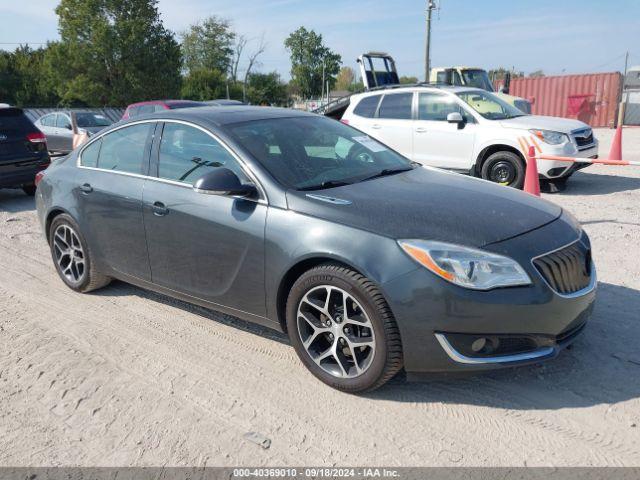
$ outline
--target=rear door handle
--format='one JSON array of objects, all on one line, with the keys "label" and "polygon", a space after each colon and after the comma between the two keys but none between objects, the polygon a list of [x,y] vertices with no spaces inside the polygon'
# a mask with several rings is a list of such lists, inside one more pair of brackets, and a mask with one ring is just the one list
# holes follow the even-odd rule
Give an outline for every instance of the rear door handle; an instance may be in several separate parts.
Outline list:
[{"label": "rear door handle", "polygon": [[161,202],[155,202],[152,207],[152,208],[154,215],[159,216],[164,216],[169,213],[169,211],[167,207]]},{"label": "rear door handle", "polygon": [[427,129],[422,127],[419,127],[414,130],[418,133],[423,133],[427,132]]},{"label": "rear door handle", "polygon": [[377,124],[375,124],[370,128],[375,129],[380,129],[381,127],[381,125]]},{"label": "rear door handle", "polygon": [[93,192],[93,188],[90,184],[86,183],[80,186],[81,193],[88,194],[92,192]]}]

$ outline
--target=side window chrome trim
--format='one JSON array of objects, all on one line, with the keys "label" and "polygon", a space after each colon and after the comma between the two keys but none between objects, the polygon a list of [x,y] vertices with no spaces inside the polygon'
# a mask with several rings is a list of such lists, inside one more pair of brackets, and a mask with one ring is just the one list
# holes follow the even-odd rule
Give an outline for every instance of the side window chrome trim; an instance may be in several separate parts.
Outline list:
[{"label": "side window chrome trim", "polygon": [[93,137],[89,142],[82,146],[77,158],[76,163],[77,168],[111,173],[112,174],[129,176],[192,189],[193,185],[188,183],[162,179],[156,176],[144,175],[117,171],[93,167],[89,167],[82,165],[82,155],[85,149],[98,140],[109,134],[124,128],[140,124],[151,123],[173,123],[186,125],[202,131],[210,136],[224,148],[238,163],[243,171],[247,176],[256,186],[260,194],[260,198],[254,201],[257,203],[268,205],[268,197],[264,188],[251,168],[222,140],[216,135],[205,128],[187,121],[173,119],[159,118],[154,119],[147,119],[128,123]]}]

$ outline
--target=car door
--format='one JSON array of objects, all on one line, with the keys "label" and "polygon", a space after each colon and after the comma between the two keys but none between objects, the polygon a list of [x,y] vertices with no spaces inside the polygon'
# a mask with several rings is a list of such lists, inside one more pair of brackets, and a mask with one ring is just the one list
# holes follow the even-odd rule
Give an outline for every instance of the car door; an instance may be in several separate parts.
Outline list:
[{"label": "car door", "polygon": [[78,205],[80,226],[87,239],[88,245],[104,267],[125,275],[148,281],[151,279],[143,218],[142,197],[145,180],[149,167],[149,156],[156,123],[152,121],[125,126],[96,139],[83,148],[80,156],[78,173],[76,177],[77,187],[74,191]]},{"label": "car door", "polygon": [[401,92],[399,93],[389,93],[384,95],[378,108],[377,117],[372,120],[370,130],[366,133],[379,140],[405,156],[411,158],[413,147],[412,118],[413,100],[414,92]]},{"label": "car door", "polygon": [[[418,105],[417,118],[414,123],[413,134],[413,160],[426,165],[450,169],[468,171],[474,163],[473,156],[476,132],[478,126],[473,116],[462,107],[452,96],[436,92],[419,92],[418,97]],[[448,113],[459,112],[466,121],[462,124],[447,122]]]},{"label": "car door", "polygon": [[213,169],[223,167],[231,169],[245,182],[251,181],[238,159],[212,135],[204,129],[183,123],[166,122],[154,148],[155,173],[158,179],[147,181],[144,191],[144,220],[153,282],[157,285],[213,303],[261,316],[266,314],[264,290],[264,233],[267,210],[266,201],[204,194],[196,192],[191,186],[200,177]]},{"label": "car door", "polygon": [[36,124],[39,129],[45,134],[47,141],[47,146],[50,151],[54,151],[57,150],[58,142],[57,131],[55,126],[56,120],[56,114],[49,114],[42,117]]},{"label": "car door", "polygon": [[73,129],[70,116],[64,113],[58,113],[56,117],[56,136],[58,145],[57,150],[64,152],[69,152],[73,150]]}]

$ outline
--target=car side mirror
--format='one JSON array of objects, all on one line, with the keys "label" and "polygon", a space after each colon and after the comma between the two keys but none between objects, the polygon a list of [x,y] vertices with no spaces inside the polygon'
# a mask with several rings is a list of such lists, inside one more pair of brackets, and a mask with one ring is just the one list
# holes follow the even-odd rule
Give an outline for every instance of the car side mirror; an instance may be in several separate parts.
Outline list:
[{"label": "car side mirror", "polygon": [[255,196],[258,192],[254,184],[243,184],[235,173],[229,169],[225,168],[217,168],[201,176],[193,185],[193,189],[199,193],[211,195],[249,197]]},{"label": "car side mirror", "polygon": [[460,124],[464,122],[464,120],[462,116],[459,112],[452,112],[447,115],[447,122],[450,123],[455,123]]}]

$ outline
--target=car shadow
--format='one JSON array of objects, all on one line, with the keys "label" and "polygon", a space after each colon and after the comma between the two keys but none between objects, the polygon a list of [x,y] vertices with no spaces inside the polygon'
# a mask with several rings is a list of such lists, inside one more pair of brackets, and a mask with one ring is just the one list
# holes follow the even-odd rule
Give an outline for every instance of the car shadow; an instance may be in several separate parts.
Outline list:
[{"label": "car shadow", "polygon": [[600,195],[628,191],[636,190],[640,189],[640,178],[625,176],[625,167],[620,167],[619,175],[612,175],[582,172],[577,172],[567,181],[566,188],[556,195]]},{"label": "car shadow", "polygon": [[27,196],[21,190],[13,189],[0,189],[0,212],[18,213],[31,210],[35,210],[35,204],[34,197]]},{"label": "car shadow", "polygon": [[[425,383],[406,382],[404,374],[399,375],[383,387],[364,396],[374,401],[394,401],[412,403],[466,404],[511,410],[523,410],[581,408],[602,404],[613,404],[640,397],[640,334],[640,320],[637,313],[640,309],[640,292],[634,289],[600,282],[598,295],[593,315],[587,327],[570,348],[565,350],[556,358],[541,364],[461,376],[435,374]],[[195,314],[216,322],[284,344],[291,345],[286,335],[262,326],[120,282],[114,282],[111,286],[93,293],[99,296],[123,296],[136,295]]]},{"label": "car shadow", "polygon": [[633,399],[640,398],[640,351],[637,347],[640,343],[640,292],[635,289],[599,282],[599,290],[593,315],[583,334],[577,338],[572,346],[550,361],[536,365],[500,370],[466,376],[442,376],[434,375],[426,383],[408,383],[399,378],[366,396],[374,400],[396,401],[418,403],[458,403],[511,410],[582,408],[602,404],[613,404]]}]

